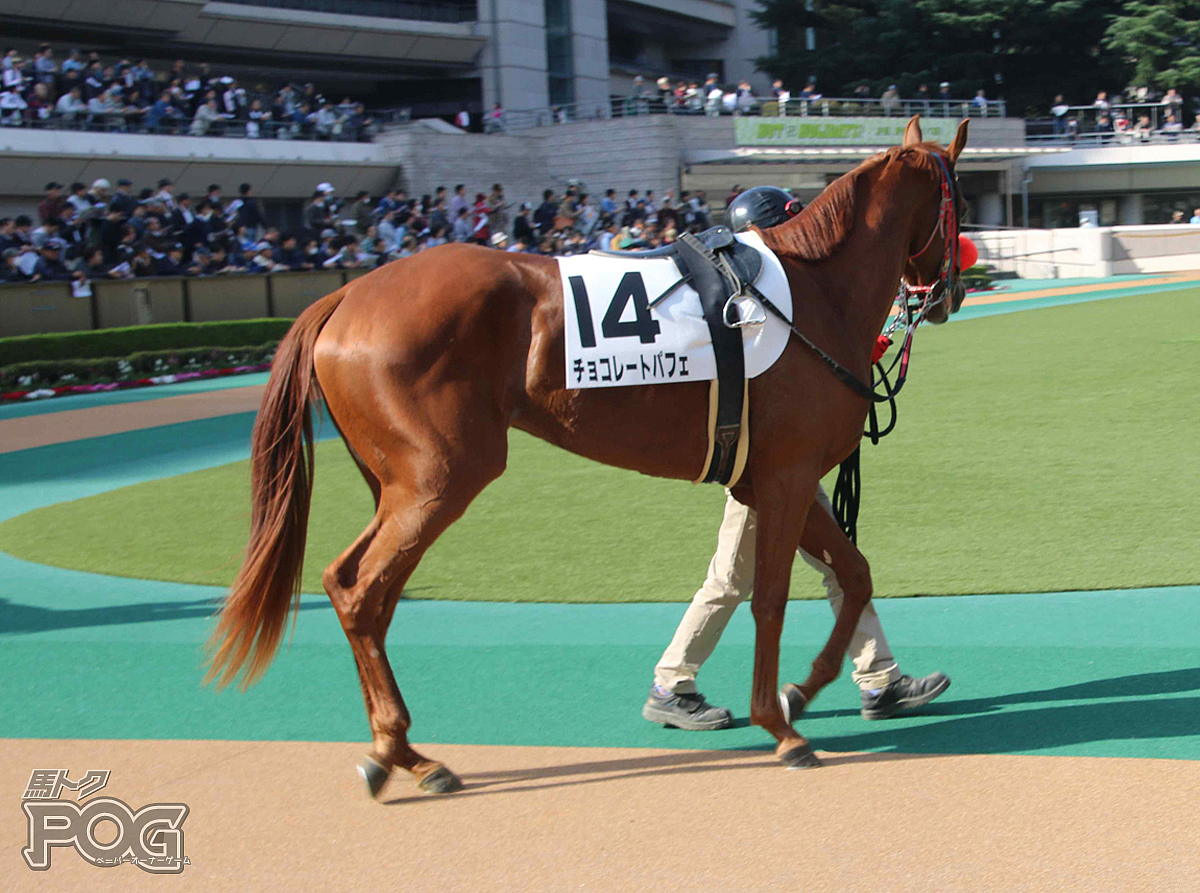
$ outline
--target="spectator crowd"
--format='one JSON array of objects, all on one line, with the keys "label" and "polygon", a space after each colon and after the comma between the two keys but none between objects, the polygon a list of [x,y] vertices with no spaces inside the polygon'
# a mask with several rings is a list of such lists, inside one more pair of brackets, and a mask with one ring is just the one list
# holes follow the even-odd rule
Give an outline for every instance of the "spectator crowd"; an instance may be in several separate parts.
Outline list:
[{"label": "spectator crowd", "polygon": [[77,48],[60,62],[49,44],[42,44],[32,58],[22,58],[17,50],[9,47],[0,63],[0,126],[33,126],[104,131],[340,141],[369,141],[378,128],[362,104],[345,97],[337,104],[320,93],[314,84],[286,84],[273,92],[260,85],[250,91],[231,76],[216,76],[206,62],[190,70],[181,59],[166,71],[154,71],[146,60],[105,62],[94,51],[86,57]]},{"label": "spectator crowd", "polygon": [[[679,80],[673,83],[669,77],[661,77],[652,85],[639,75],[634,78],[630,94],[624,104],[623,114],[665,113],[705,115],[716,117],[724,114],[743,115],[764,112],[764,102],[774,102],[774,114],[808,113],[808,104],[825,98],[817,88],[816,77],[810,77],[803,88],[794,95],[781,79],[774,80],[769,98],[756,96],[749,81],[744,79],[733,85],[722,85],[717,73],[709,73],[703,83]],[[902,98],[896,84],[892,84],[876,98],[866,83],[856,85],[850,97],[836,101],[846,102],[860,114],[880,113],[886,116],[920,112],[928,115],[936,111],[942,114],[956,113],[965,105],[978,112],[985,112],[989,104],[984,90],[977,90],[971,101],[952,98],[949,82],[942,82],[934,94],[926,84],[920,84],[912,97]]]},{"label": "spectator crowd", "polygon": [[302,228],[287,232],[268,226],[251,184],[243,183],[228,200],[219,184],[210,185],[202,197],[177,192],[169,178],[136,192],[130,179],[118,179],[115,186],[102,177],[90,185],[49,183],[35,213],[0,219],[0,282],[77,281],[164,276],[209,276],[331,269],[370,269],[448,242],[469,242],[510,251],[559,256],[599,249],[616,250],[656,247],[675,240],[682,231],[699,231],[711,226],[711,214],[704,192],[656,195],[653,190],[631,190],[622,198],[609,188],[598,202],[579,184],[570,185],[560,194],[546,188],[539,205],[508,203],[501,183],[471,197],[462,183],[412,200],[398,188],[376,200],[363,191],[350,200],[337,199],[332,183],[319,184],[304,209]]},{"label": "spectator crowd", "polygon": [[[1115,142],[1125,143],[1146,142],[1156,139],[1178,140],[1185,131],[1184,120],[1185,114],[1184,99],[1175,87],[1162,92],[1146,87],[1130,87],[1124,95],[1099,91],[1089,106],[1070,106],[1061,94],[1056,95],[1050,110],[1054,136],[1073,142],[1086,133],[1102,143]],[[1189,131],[1194,134],[1200,131],[1200,115],[1195,115]]]},{"label": "spectator crowd", "polygon": [[[154,70],[146,59],[102,59],[99,53],[72,49],[60,60],[51,44],[44,43],[27,59],[16,48],[7,48],[0,62],[0,126],[81,129],[96,131],[337,141],[369,141],[380,129],[362,103],[345,96],[338,103],[322,94],[313,83],[286,83],[274,90],[261,84],[245,86],[229,75],[217,76],[208,63],[191,66],[179,59],[166,69]],[[635,77],[627,97],[613,97],[610,108],[596,107],[593,118],[667,113],[691,115],[808,114],[809,103],[825,99],[812,76],[797,93],[776,78],[769,96],[756,96],[748,80],[726,85],[712,72],[704,81]],[[1164,94],[1147,87],[1129,87],[1124,97],[1100,91],[1086,116],[1057,95],[1050,109],[1054,134],[1071,138],[1084,133],[1111,135],[1124,141],[1147,141],[1159,134],[1179,134],[1185,129],[1183,99],[1173,87]],[[829,100],[855,114],[907,115],[912,114],[987,114],[992,101],[981,88],[970,100],[952,97],[949,82],[942,81],[935,90],[922,83],[909,95],[902,96],[897,84],[890,84],[876,97],[867,83],[858,83],[847,97]],[[479,120],[485,133],[507,131],[506,115],[497,104]],[[550,108],[550,123],[562,123],[588,116],[583,108]],[[464,107],[453,120],[464,129],[471,127],[471,116]],[[1162,105],[1161,114],[1143,115],[1147,105]]]}]

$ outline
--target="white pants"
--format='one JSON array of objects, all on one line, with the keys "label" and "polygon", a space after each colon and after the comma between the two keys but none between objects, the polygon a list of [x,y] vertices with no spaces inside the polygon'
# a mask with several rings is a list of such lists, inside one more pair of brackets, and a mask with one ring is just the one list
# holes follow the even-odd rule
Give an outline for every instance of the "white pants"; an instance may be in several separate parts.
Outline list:
[{"label": "white pants", "polygon": [[[737,606],[751,595],[754,577],[756,522],[755,512],[728,496],[715,554],[711,560],[706,580],[694,596],[670,643],[655,669],[655,684],[676,693],[696,692],[696,676],[702,664],[711,654]],[[854,665],[852,679],[862,690],[883,688],[900,677],[900,671],[891,653],[872,603],[868,603],[849,644],[848,654]],[[827,596],[835,616],[840,612],[844,594],[833,568],[799,548],[797,553],[813,568],[822,574]],[[823,489],[818,488],[817,499],[822,509],[832,514],[829,500]]]}]

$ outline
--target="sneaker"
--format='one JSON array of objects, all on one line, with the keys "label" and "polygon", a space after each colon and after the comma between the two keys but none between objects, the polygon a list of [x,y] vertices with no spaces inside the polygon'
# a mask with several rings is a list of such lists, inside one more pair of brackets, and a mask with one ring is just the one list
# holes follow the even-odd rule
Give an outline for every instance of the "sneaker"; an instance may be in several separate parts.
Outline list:
[{"label": "sneaker", "polygon": [[778,693],[779,702],[785,721],[792,725],[799,718],[807,706],[807,702],[799,687],[788,682]]},{"label": "sneaker", "polygon": [[876,720],[888,718],[898,713],[913,710],[929,703],[945,691],[950,686],[951,678],[940,672],[936,672],[918,679],[905,675],[873,695],[864,690],[861,694],[862,703],[861,714],[865,720]]},{"label": "sneaker", "polygon": [[697,731],[725,729],[732,726],[733,718],[730,710],[708,704],[703,695],[696,693],[681,693],[661,692],[657,686],[653,686],[647,701],[643,707],[642,714],[645,719],[669,727]]}]

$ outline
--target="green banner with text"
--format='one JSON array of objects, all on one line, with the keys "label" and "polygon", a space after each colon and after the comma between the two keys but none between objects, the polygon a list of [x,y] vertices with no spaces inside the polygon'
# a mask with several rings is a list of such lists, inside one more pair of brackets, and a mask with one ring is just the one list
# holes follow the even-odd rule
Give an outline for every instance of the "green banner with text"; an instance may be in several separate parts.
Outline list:
[{"label": "green banner with text", "polygon": [[[736,119],[736,146],[782,146],[859,145],[879,146],[896,145],[901,142],[907,122],[906,118],[811,117],[740,117]],[[958,124],[958,120],[947,118],[923,118],[921,122],[923,138],[947,144],[953,139]]]}]

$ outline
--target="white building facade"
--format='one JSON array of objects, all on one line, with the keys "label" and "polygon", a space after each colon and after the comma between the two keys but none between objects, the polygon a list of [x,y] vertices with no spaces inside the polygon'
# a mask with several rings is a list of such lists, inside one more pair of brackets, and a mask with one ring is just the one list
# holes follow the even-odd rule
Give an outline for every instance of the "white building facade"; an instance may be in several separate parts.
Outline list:
[{"label": "white building facade", "polygon": [[702,82],[708,73],[715,73],[724,85],[747,79],[761,92],[766,92],[770,80],[757,70],[756,59],[770,52],[769,35],[752,20],[753,0],[479,0],[479,33],[490,41],[478,58],[484,103],[488,108],[497,103],[509,110],[535,110],[577,103],[583,106],[630,94],[636,75],[651,83],[662,76]]}]

